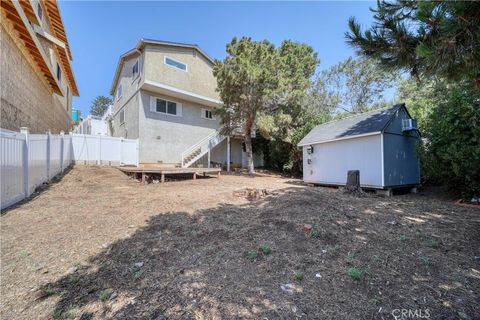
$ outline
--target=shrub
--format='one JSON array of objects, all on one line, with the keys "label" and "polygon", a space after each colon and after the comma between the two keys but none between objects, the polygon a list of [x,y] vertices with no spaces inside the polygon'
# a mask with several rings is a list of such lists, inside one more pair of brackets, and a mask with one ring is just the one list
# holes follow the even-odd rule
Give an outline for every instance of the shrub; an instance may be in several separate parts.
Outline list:
[{"label": "shrub", "polygon": [[457,87],[452,89],[440,100],[427,119],[425,128],[423,132],[425,143],[418,149],[424,173],[428,178],[445,185],[453,192],[464,197],[480,194],[480,138],[480,92]]}]

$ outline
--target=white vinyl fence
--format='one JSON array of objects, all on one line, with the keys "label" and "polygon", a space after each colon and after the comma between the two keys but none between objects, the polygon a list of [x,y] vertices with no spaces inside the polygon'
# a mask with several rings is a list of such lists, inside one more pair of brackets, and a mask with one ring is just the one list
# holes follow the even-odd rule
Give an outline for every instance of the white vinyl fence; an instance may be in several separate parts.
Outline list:
[{"label": "white vinyl fence", "polygon": [[37,187],[61,173],[73,162],[83,164],[116,165],[138,165],[138,140],[131,140],[111,137],[75,134],[70,135],[36,134],[29,134],[28,131],[16,132],[8,130],[0,129],[1,171],[1,210],[31,195]]}]

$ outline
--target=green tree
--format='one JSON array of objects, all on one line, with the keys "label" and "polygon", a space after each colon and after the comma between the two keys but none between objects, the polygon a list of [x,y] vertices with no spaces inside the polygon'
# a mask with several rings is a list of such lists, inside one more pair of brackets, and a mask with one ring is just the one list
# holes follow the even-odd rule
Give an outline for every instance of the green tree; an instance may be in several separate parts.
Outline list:
[{"label": "green tree", "polygon": [[381,107],[386,106],[384,94],[387,89],[394,88],[396,80],[400,75],[396,72],[386,72],[372,59],[354,59],[350,56],[349,58],[333,66],[329,69],[322,72],[317,78],[315,82],[314,90],[320,96],[324,95],[326,98],[320,99],[328,102],[333,110],[344,111],[351,113],[360,113]]},{"label": "green tree", "polygon": [[[239,39],[235,38],[226,46],[228,56],[222,61],[216,61],[214,68],[214,74],[217,79],[218,88],[223,104],[216,112],[220,117],[223,128],[223,133],[228,134],[237,129],[242,129],[248,160],[248,173],[253,174],[252,131],[255,125],[259,125],[267,138],[270,134],[278,135],[284,130],[282,134],[286,136],[288,128],[281,123],[289,124],[294,120],[292,116],[293,110],[301,110],[301,102],[305,97],[305,92],[310,84],[310,79],[313,74],[318,63],[317,55],[310,46],[286,40],[277,48],[267,40],[259,41],[253,41],[246,36]],[[269,125],[275,121],[275,125]]]},{"label": "green tree", "polygon": [[387,1],[383,0],[377,2],[377,8],[373,9],[375,22],[368,30],[363,31],[355,18],[350,18],[349,23],[350,32],[346,33],[347,43],[358,50],[361,55],[376,58],[386,69],[408,71],[419,80],[421,76],[429,76],[433,75],[456,81],[460,79],[466,79],[480,87],[480,1],[435,1],[403,0]]},{"label": "green tree", "polygon": [[90,114],[96,116],[103,116],[105,112],[112,103],[112,99],[108,97],[104,96],[97,96],[92,102],[92,104],[90,108]]},{"label": "green tree", "polygon": [[420,157],[425,174],[436,182],[444,184],[454,193],[465,196],[480,195],[480,93],[473,89],[468,90],[457,85],[451,85],[448,91],[444,89],[444,93],[438,92],[437,99],[437,105],[429,115],[424,132],[425,144],[420,150]]}]

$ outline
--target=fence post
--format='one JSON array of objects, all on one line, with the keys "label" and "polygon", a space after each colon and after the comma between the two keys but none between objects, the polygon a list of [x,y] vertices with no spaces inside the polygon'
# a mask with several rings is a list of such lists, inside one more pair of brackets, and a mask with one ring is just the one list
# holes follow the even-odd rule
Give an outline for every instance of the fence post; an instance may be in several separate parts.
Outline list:
[{"label": "fence post", "polygon": [[97,165],[100,165],[101,163],[101,135],[96,136],[98,137],[97,142],[98,140],[98,152]]},{"label": "fence post", "polygon": [[60,172],[62,173],[64,169],[63,165],[64,163],[64,130],[60,131],[61,141],[61,148],[60,157]]},{"label": "fence post", "polygon": [[51,170],[50,157],[51,139],[51,131],[49,130],[46,131],[47,139],[47,155],[46,159],[47,169],[47,181],[50,180],[50,174]]},{"label": "fence post", "polygon": [[21,126],[20,131],[25,137],[25,142],[23,150],[23,157],[22,161],[23,169],[23,175],[24,189],[25,197],[29,197],[30,196],[29,183],[29,128],[27,127],[22,127]]}]

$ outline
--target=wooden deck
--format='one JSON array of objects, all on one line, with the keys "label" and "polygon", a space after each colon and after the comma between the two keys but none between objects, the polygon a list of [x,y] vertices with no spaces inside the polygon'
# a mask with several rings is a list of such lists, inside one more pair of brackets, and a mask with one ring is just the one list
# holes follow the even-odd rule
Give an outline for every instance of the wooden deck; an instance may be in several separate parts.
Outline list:
[{"label": "wooden deck", "polygon": [[154,175],[160,175],[160,182],[165,182],[165,176],[170,175],[191,174],[193,180],[196,180],[197,175],[201,175],[206,176],[206,175],[215,174],[220,177],[221,168],[162,168],[144,167],[122,166],[117,168],[123,172],[129,174],[133,174],[136,176],[141,176],[141,180],[142,184],[147,184],[150,177]]}]

